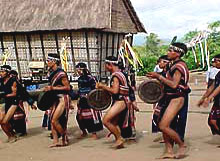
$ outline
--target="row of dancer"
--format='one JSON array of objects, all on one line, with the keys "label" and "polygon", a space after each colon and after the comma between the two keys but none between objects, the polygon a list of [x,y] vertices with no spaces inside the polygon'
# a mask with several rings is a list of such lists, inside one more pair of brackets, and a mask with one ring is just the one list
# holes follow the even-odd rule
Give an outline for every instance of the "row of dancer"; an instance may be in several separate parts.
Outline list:
[{"label": "row of dancer", "polygon": [[[157,121],[158,126],[163,135],[163,137],[165,144],[165,153],[159,158],[181,158],[185,156],[186,146],[184,142],[184,138],[188,106],[188,97],[190,90],[188,85],[189,75],[188,69],[185,63],[181,58],[187,51],[186,45],[182,43],[174,43],[170,45],[167,55],[167,58],[160,59],[169,62],[169,67],[164,69],[165,74],[162,75],[155,72],[151,72],[147,74],[148,77],[160,80],[164,85],[164,95],[156,107],[160,112]],[[95,83],[95,82],[84,64],[78,64],[78,71],[82,78],[86,76],[88,80],[92,80],[91,87],[88,87],[84,80],[79,81],[80,99],[78,107],[77,118],[79,125],[83,135],[86,134],[85,130],[92,133],[93,136],[96,137],[96,132],[102,129],[102,127],[100,114],[89,111],[88,109],[84,108],[87,103],[85,99],[85,95],[96,86],[96,88],[100,88],[106,90],[112,94],[113,103],[103,118],[102,122],[115,137],[115,148],[122,148],[124,143],[123,131],[129,127],[131,132],[134,130],[134,116],[131,109],[135,109],[131,102],[131,91],[126,74],[119,68],[119,63],[116,57],[111,56],[106,58],[105,68],[111,73],[110,87],[100,83]],[[69,92],[71,88],[66,74],[63,70],[59,68],[59,56],[55,54],[48,54],[47,63],[50,70],[50,77],[49,75],[50,86],[45,87],[45,91],[49,91],[54,90],[59,96],[59,101],[56,101],[51,109],[51,123],[52,127],[53,143],[50,147],[68,145],[67,130],[68,112],[70,104],[70,99]],[[204,94],[199,104],[205,106],[220,94],[218,73],[209,93]],[[219,104],[214,104],[211,114],[213,114],[210,122],[217,131],[220,129],[214,124],[218,125],[219,111]],[[90,120],[92,117],[92,123],[97,122],[98,130],[91,130],[86,127],[89,123],[81,120],[86,119],[87,115]],[[10,127],[3,122],[2,125],[4,131],[8,134],[7,132],[11,132]],[[5,108],[7,112],[12,108],[13,109],[15,102],[11,106],[11,101],[9,101]],[[215,60],[218,68],[220,68],[220,55],[216,55]],[[174,154],[173,147],[175,142],[179,147],[177,154]],[[10,88],[12,92],[16,93],[16,85],[13,84]],[[6,98],[11,96],[9,91]],[[6,72],[6,69],[2,69],[2,73]],[[12,135],[12,134],[8,135],[9,139]],[[214,102],[219,101],[216,98]],[[87,86],[84,88],[83,83]],[[61,143],[59,137],[61,136]],[[97,115],[96,119],[93,118]],[[9,111],[10,116],[12,115]]]},{"label": "row of dancer", "polygon": [[[86,97],[90,91],[96,88],[106,88],[105,84],[97,83],[95,79],[88,70],[85,63],[79,63],[76,67],[79,75],[78,84],[79,89],[78,94],[79,99],[76,119],[82,132],[81,137],[87,136],[87,132],[92,133],[92,138],[97,138],[96,132],[97,132],[103,129],[103,123],[110,131],[116,138],[115,148],[123,147],[124,140],[120,137],[122,132],[123,137],[126,138],[133,136],[135,131],[134,124],[134,112],[132,109],[135,98],[134,92],[130,85],[129,86],[127,75],[119,69],[117,58],[113,57],[108,57],[106,60],[106,69],[112,73],[115,73],[111,80],[111,88],[107,88],[108,91],[113,94],[113,106],[116,106],[117,108],[110,108],[109,112],[105,115],[102,124],[101,116],[101,112],[93,110],[88,104]],[[68,116],[70,107],[71,95],[71,87],[66,73],[60,67],[60,57],[56,54],[48,54],[47,60],[47,64],[49,72],[49,86],[44,87],[44,91],[55,91],[58,97],[50,109],[50,122],[52,133],[53,143],[50,147],[64,146],[68,144],[67,129]],[[17,140],[12,123],[14,120],[15,111],[20,110],[21,101],[25,101],[30,99],[24,100],[22,91],[18,87],[20,86],[19,82],[10,75],[10,67],[6,65],[1,67],[1,74],[2,82],[1,87],[5,94],[4,96],[5,100],[5,107],[1,113],[5,113],[1,117],[3,121],[1,122],[2,128],[8,137],[8,141],[13,142]],[[113,121],[117,129],[112,131],[111,124]],[[123,105],[122,109],[118,109],[118,104]],[[33,102],[29,104],[33,106]],[[113,113],[111,109],[115,109]],[[122,115],[115,117],[121,113]]]}]

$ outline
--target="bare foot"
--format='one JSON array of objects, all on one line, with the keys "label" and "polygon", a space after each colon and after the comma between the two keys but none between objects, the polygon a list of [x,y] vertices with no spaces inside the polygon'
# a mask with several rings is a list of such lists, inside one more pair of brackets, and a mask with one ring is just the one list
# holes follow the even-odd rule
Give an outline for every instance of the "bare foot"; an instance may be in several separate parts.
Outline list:
[{"label": "bare foot", "polygon": [[106,135],[107,138],[111,136],[113,133],[111,133],[111,132]]},{"label": "bare foot", "polygon": [[87,137],[89,135],[87,133],[83,133],[78,137],[76,138],[78,139],[82,139]]},{"label": "bare foot", "polygon": [[54,143],[50,145],[49,144],[49,148],[59,147],[64,146],[62,144],[58,143]]},{"label": "bare foot", "polygon": [[65,134],[62,138],[62,145],[65,146],[69,145],[69,140],[67,135]]},{"label": "bare foot", "polygon": [[113,148],[119,149],[124,148],[124,144],[125,140],[123,138],[119,138],[121,139],[116,140],[115,145],[114,143]]},{"label": "bare foot", "polygon": [[161,136],[156,137],[153,141],[154,142],[159,142],[163,141],[163,137]]},{"label": "bare foot", "polygon": [[98,140],[98,137],[96,133],[93,133],[91,137],[92,139],[97,140]]},{"label": "bare foot", "polygon": [[156,159],[174,159],[175,157],[176,156],[172,153],[169,153],[167,152],[165,153],[158,158]]},{"label": "bare foot", "polygon": [[17,137],[15,136],[11,137],[9,137],[7,141],[9,143],[13,143],[17,141]]},{"label": "bare foot", "polygon": [[180,147],[179,148],[175,157],[176,159],[180,159],[185,157],[186,146],[185,145]]}]

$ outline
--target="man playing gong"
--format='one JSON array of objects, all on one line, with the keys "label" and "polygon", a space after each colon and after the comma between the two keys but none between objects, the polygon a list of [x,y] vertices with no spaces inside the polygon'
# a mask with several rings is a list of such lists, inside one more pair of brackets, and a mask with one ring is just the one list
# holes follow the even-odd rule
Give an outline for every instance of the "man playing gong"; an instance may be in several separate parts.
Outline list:
[{"label": "man playing gong", "polygon": [[[187,48],[185,44],[181,43],[174,43],[170,45],[168,52],[168,57],[172,62],[172,63],[165,77],[157,73],[151,72],[147,74],[148,77],[155,78],[161,81],[164,85],[164,92],[166,99],[164,99],[164,103],[162,107],[160,115],[161,119],[159,123],[159,127],[162,132],[165,143],[165,153],[160,157],[161,159],[172,158],[181,158],[185,156],[185,149],[186,147],[180,135],[177,133],[178,129],[172,128],[171,124],[176,121],[178,114],[182,109],[186,109],[185,105],[188,106],[188,94],[190,91],[189,86],[188,88],[189,73],[188,69],[184,61],[181,60],[181,57],[187,52]],[[179,147],[177,154],[174,156],[173,147],[173,143],[178,143]],[[186,121],[186,116],[183,117],[185,118],[181,118],[181,121],[185,119]],[[185,128],[184,126],[182,130],[185,132]]]},{"label": "man playing gong", "polygon": [[116,141],[114,147],[117,148],[123,148],[124,139],[122,138],[121,133],[119,126],[121,126],[125,128],[128,126],[128,121],[129,113],[128,108],[129,94],[129,90],[128,83],[125,76],[121,71],[118,66],[118,60],[115,56],[110,56],[106,58],[106,62],[105,66],[107,71],[111,72],[112,74],[110,82],[110,87],[100,83],[97,83],[97,88],[103,89],[106,90],[112,94],[113,104],[112,102],[112,107],[108,110],[103,119],[103,123],[108,129],[115,137]]},{"label": "man playing gong", "polygon": [[[64,146],[68,145],[67,130],[68,113],[70,104],[70,98],[68,94],[70,90],[70,84],[68,80],[67,74],[60,67],[59,69],[60,59],[59,55],[51,53],[52,54],[48,54],[47,63],[49,69],[47,70],[51,71],[49,77],[49,81],[50,85],[45,87],[44,90],[47,91],[53,91],[57,94],[58,98],[59,99],[55,100],[53,105],[51,108],[52,112],[51,113],[51,124],[52,128],[53,144],[48,147],[51,147]],[[59,143],[59,136],[63,137],[62,138],[62,143]],[[49,100],[51,98],[48,98],[48,102]]]}]

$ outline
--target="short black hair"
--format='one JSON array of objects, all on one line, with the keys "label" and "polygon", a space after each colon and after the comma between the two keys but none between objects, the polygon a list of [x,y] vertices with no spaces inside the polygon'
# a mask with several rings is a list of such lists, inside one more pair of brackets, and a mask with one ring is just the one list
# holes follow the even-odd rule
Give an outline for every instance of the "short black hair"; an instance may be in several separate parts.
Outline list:
[{"label": "short black hair", "polygon": [[[186,54],[188,50],[187,46],[183,43],[179,42],[174,42],[176,43],[172,43],[171,46],[173,46],[179,48],[183,50],[183,52],[178,52],[181,54],[180,57],[181,57],[185,54]],[[177,52],[179,51],[175,51]]]},{"label": "short black hair", "polygon": [[217,58],[220,59],[220,54],[218,54],[213,57],[213,58]]},{"label": "short black hair", "polygon": [[18,72],[16,70],[12,70],[8,73],[18,76]]},{"label": "short black hair", "polygon": [[60,55],[59,55],[55,53],[48,53],[48,56],[53,58],[60,59]]},{"label": "short black hair", "polygon": [[9,65],[2,65],[1,68],[1,70],[5,70],[7,72],[11,71],[11,66]]},{"label": "short black hair", "polygon": [[87,65],[85,63],[81,62],[77,64],[76,67],[77,68],[87,68]]},{"label": "short black hair", "polygon": [[167,55],[163,55],[159,57],[158,60],[159,61],[162,59],[166,60],[170,60],[169,59]]},{"label": "short black hair", "polygon": [[59,66],[61,62],[60,57],[60,55],[56,53],[48,53],[48,57],[54,58],[54,60],[52,61],[57,62],[55,63]]},{"label": "short black hair", "polygon": [[[112,61],[112,64],[115,64],[113,65],[118,66],[118,58],[114,56],[107,56],[106,59],[106,63],[109,63]],[[108,62],[108,61],[109,61],[110,62]],[[113,63],[114,62],[116,63]]]}]

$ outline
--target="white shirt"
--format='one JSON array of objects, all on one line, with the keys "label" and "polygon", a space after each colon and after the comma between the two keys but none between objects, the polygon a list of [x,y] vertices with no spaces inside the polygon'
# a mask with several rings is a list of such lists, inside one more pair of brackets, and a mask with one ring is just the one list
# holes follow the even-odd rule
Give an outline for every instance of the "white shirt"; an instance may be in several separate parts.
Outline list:
[{"label": "white shirt", "polygon": [[210,69],[206,72],[206,81],[207,83],[209,79],[215,79],[216,74],[220,71],[220,69],[219,69],[215,67],[212,67],[211,65]]},{"label": "white shirt", "polygon": [[160,73],[164,70],[160,68],[159,65],[156,65],[154,69],[154,72]]}]

